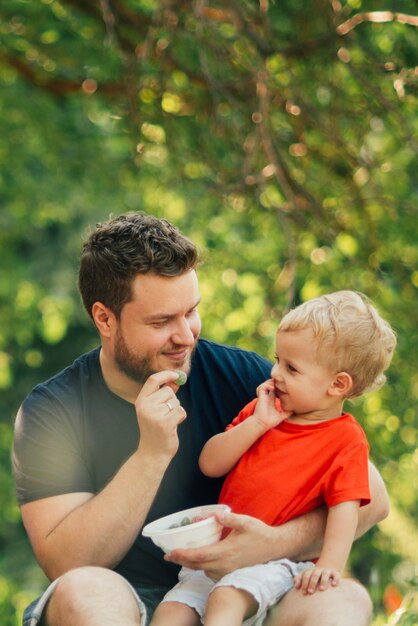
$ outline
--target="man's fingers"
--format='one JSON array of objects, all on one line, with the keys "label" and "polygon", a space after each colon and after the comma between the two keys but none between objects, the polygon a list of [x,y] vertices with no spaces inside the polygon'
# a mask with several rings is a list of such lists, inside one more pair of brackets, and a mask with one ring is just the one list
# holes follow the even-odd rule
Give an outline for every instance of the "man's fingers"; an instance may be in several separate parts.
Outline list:
[{"label": "man's fingers", "polygon": [[194,548],[184,549],[176,549],[165,555],[164,558],[167,561],[182,564],[187,563],[187,567],[191,569],[202,569],[203,565],[209,566],[209,564],[217,559],[218,555],[214,556],[208,547],[203,552],[200,548],[192,549]]},{"label": "man's fingers", "polygon": [[[164,556],[165,560],[187,566],[191,569],[211,569],[211,565],[219,562],[219,559],[223,558],[225,554],[225,541],[223,540],[200,548],[175,549]],[[222,523],[219,513],[215,513],[219,522]],[[234,515],[234,518],[239,517]]]},{"label": "man's fingers", "polygon": [[232,513],[220,512],[216,512],[215,516],[219,523],[226,528],[239,531],[247,528],[250,523],[252,518],[249,516],[243,515],[239,515]]},{"label": "man's fingers", "polygon": [[178,372],[171,370],[164,370],[151,375],[148,378],[142,388],[140,395],[144,396],[148,396],[157,391],[164,385],[169,384],[171,388],[177,390],[178,386],[173,384],[178,378]]}]

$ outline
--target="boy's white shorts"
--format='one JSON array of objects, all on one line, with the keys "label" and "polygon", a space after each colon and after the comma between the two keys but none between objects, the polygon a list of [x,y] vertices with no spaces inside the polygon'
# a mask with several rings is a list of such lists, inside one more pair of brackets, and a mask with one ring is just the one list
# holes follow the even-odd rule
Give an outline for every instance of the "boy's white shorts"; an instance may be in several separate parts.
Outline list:
[{"label": "boy's white shorts", "polygon": [[258,604],[258,609],[255,614],[243,622],[243,626],[261,626],[269,609],[277,603],[294,585],[293,581],[296,574],[305,569],[313,567],[313,563],[307,562],[296,563],[286,559],[282,559],[262,564],[238,569],[226,575],[218,581],[212,580],[202,572],[185,568],[181,569],[177,585],[164,596],[163,602],[172,601],[183,603],[195,609],[204,623],[205,609],[209,595],[213,589],[222,586],[229,586],[244,590],[251,594]]}]

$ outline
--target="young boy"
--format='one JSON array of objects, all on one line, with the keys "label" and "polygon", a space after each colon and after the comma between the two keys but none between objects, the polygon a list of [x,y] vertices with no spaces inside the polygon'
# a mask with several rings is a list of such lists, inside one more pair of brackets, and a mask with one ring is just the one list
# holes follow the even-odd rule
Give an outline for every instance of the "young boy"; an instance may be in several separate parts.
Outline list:
[{"label": "young boy", "polygon": [[154,615],[152,626],[193,626],[201,620],[208,626],[262,624],[267,612],[293,585],[306,595],[338,585],[354,539],[359,507],[370,502],[367,470],[368,446],[364,432],[351,415],[343,412],[343,402],[380,387],[385,383],[384,371],[388,368],[396,345],[395,333],[363,295],[350,291],[341,291],[308,301],[292,310],[281,320],[276,337],[276,362],[272,369],[272,378],[258,387],[257,397],[242,410],[225,431],[211,438],[203,448],[199,462],[202,472],[215,478],[228,474],[218,501],[228,504],[234,512],[254,516],[273,527],[324,504],[329,508],[323,548],[315,563],[294,563],[285,559],[236,570],[215,582],[200,571],[181,569],[178,585],[166,595]]}]

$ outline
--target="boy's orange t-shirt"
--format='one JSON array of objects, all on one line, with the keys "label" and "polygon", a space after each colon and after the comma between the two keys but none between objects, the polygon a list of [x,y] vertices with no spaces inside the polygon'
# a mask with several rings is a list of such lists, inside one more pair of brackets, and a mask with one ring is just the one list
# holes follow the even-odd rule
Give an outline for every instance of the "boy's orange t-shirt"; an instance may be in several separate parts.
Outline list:
[{"label": "boy's orange t-shirt", "polygon": [[[370,500],[368,481],[368,444],[363,429],[349,413],[319,424],[304,425],[294,424],[286,420],[260,437],[244,454],[226,478],[221,491],[219,502],[228,504],[234,513],[250,515],[259,519],[270,525],[279,525],[291,519],[325,504],[329,507],[351,500],[360,500],[361,505],[369,504]],[[253,414],[257,398],[244,407],[227,429],[232,428]]]}]

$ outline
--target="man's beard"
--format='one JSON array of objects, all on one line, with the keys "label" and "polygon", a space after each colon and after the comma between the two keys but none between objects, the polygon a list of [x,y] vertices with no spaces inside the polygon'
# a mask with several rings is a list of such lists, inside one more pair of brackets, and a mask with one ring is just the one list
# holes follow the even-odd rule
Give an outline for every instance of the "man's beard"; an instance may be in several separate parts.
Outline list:
[{"label": "man's beard", "polygon": [[[114,358],[119,370],[121,371],[137,383],[144,384],[148,378],[148,377],[157,372],[151,365],[151,358],[147,356],[139,356],[129,350],[122,334],[118,332],[115,343]],[[187,361],[181,364],[181,368],[187,375],[189,372],[193,353],[197,346],[195,345]]]}]

